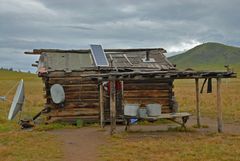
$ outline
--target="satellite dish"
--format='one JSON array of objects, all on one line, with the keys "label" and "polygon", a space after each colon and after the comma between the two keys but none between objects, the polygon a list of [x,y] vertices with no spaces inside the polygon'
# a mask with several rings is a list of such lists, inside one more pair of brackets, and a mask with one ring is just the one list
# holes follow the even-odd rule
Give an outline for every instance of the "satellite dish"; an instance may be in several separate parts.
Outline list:
[{"label": "satellite dish", "polygon": [[56,84],[52,85],[50,90],[51,96],[52,99],[55,104],[59,104],[64,102],[65,100],[65,93],[63,87],[59,84]]},{"label": "satellite dish", "polygon": [[18,85],[17,90],[14,97],[9,113],[8,118],[8,120],[10,120],[14,119],[18,112],[21,111],[22,111],[22,107],[24,102],[25,97],[24,90],[24,82],[25,81],[21,80]]},{"label": "satellite dish", "polygon": [[6,96],[0,96],[0,100],[5,101],[6,101]]}]

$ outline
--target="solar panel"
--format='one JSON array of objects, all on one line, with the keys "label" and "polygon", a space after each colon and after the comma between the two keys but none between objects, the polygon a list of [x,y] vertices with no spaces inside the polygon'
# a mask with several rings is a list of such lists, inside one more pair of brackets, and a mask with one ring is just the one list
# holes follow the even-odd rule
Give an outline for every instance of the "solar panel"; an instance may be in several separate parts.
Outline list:
[{"label": "solar panel", "polygon": [[91,53],[94,59],[96,66],[109,66],[109,65],[106,55],[103,50],[101,45],[92,45],[91,43],[90,47],[91,49]]}]

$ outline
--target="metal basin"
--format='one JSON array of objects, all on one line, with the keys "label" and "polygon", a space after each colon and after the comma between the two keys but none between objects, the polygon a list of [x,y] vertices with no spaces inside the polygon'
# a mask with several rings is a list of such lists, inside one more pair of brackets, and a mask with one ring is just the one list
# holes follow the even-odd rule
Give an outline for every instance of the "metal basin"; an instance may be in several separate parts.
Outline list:
[{"label": "metal basin", "polygon": [[126,104],[124,107],[124,115],[127,116],[137,116],[138,112],[139,106],[138,104]]},{"label": "metal basin", "polygon": [[161,105],[159,104],[148,104],[146,108],[147,108],[147,112],[148,116],[153,117],[161,115]]}]

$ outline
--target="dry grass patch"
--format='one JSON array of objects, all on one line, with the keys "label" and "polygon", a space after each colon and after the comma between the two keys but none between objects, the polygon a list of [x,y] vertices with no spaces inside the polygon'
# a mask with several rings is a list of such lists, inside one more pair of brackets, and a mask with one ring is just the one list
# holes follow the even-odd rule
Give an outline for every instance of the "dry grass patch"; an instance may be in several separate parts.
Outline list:
[{"label": "dry grass patch", "polygon": [[[44,105],[43,90],[43,85],[41,79],[36,76],[38,75],[24,73],[12,72],[4,71],[0,70],[0,88],[1,86],[0,96],[8,94],[7,97],[8,101],[4,102],[0,101],[0,161],[56,161],[61,160],[62,156],[60,149],[60,144],[58,143],[56,138],[48,133],[44,132],[45,129],[60,128],[56,125],[48,126],[43,128],[42,129],[43,125],[39,127],[39,129],[29,132],[21,131],[19,125],[17,124],[19,115],[14,121],[8,121],[7,116],[11,103],[11,101],[15,93],[16,88],[12,88],[17,85],[18,81],[23,78],[25,83],[25,89],[26,99],[23,110],[22,114],[22,118],[31,118],[42,109]],[[42,132],[38,132],[37,130],[44,130]],[[9,92],[10,88],[12,90]]]},{"label": "dry grass patch", "polygon": [[60,143],[58,143],[53,135],[47,134],[44,132],[34,132],[14,131],[16,132],[11,132],[1,133],[0,136],[0,160],[3,161],[37,161],[57,161],[61,160],[62,156],[62,152],[57,148],[55,147],[59,147]]},{"label": "dry grass patch", "polygon": [[[191,133],[164,132],[156,134],[155,133],[155,137],[151,136],[147,137],[143,137],[133,134],[125,135],[122,137],[115,137],[111,139],[110,147],[104,146],[101,150],[101,160],[106,161],[115,161],[116,159],[120,161],[144,161],[148,160],[155,161],[163,160],[168,161],[172,161],[185,160],[183,161],[202,160],[202,161],[209,160],[215,161],[226,160],[230,161],[236,160],[240,160],[240,151],[239,147],[240,141],[240,136],[229,135],[207,134]],[[142,135],[140,133],[137,135]]]},{"label": "dry grass patch", "polygon": [[[222,82],[222,101],[223,115],[223,119],[228,122],[235,122],[239,123],[240,121],[240,98],[239,100],[240,94],[240,78],[235,78],[237,79],[223,79]],[[195,103],[195,84],[194,80],[176,80],[174,85],[175,85],[174,91],[181,111],[186,111],[190,112],[194,114],[196,113],[195,108],[196,110]],[[213,78],[213,93],[209,94],[206,93],[206,86],[203,94],[200,94],[200,108],[202,116],[214,118],[216,118],[216,82]],[[201,80],[199,85],[202,85],[203,80]]]}]

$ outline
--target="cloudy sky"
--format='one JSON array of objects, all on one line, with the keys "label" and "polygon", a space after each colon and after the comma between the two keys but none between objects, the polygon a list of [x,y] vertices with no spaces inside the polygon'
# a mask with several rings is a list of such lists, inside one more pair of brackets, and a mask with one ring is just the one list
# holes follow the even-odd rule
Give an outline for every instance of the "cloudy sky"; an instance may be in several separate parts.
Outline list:
[{"label": "cloudy sky", "polygon": [[121,48],[144,47],[163,47],[171,54],[183,51],[205,42],[218,42],[236,46],[240,46],[240,0],[155,0],[117,0],[26,0],[0,0],[0,67],[12,67],[16,69],[27,70],[34,70],[30,65],[38,58],[34,56],[24,56],[23,51],[30,51],[34,48],[54,48],[71,49],[88,48],[89,44],[94,43],[102,44],[106,48]]}]

